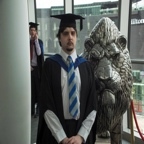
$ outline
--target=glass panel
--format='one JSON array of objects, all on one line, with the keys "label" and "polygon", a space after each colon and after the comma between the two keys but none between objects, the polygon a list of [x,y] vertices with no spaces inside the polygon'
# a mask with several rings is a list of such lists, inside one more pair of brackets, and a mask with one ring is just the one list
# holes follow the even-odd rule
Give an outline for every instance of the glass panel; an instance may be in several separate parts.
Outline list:
[{"label": "glass panel", "polygon": [[[133,77],[134,81],[133,86],[133,97],[134,109],[136,114],[136,118],[140,129],[143,134],[144,132],[144,64],[134,64],[132,65],[133,67]],[[134,120],[134,130],[137,131],[136,125]]]},{"label": "glass panel", "polygon": [[143,59],[144,61],[144,0],[133,0],[132,6],[131,21],[131,29],[130,46],[130,54],[132,59]]},{"label": "glass panel", "polygon": [[[136,0],[132,2],[132,6],[131,21],[131,28],[130,47],[130,55],[132,59],[143,60],[144,60],[144,40],[143,42],[144,36],[144,32],[143,34],[144,28],[144,0]],[[144,64],[133,64],[133,79],[134,77],[133,89],[134,107],[138,124],[141,131],[142,132],[144,133],[144,123],[141,121],[144,121]],[[134,130],[137,131],[136,125],[134,121]]]},{"label": "glass panel", "polygon": [[[83,52],[84,44],[84,43],[86,36],[88,36],[90,32],[99,20],[103,17],[108,17],[114,21],[117,26],[118,26],[118,0],[110,0],[112,1],[106,0],[84,0],[86,1],[80,0],[74,0],[74,13],[80,15],[86,18],[85,19],[83,22],[83,29],[80,33],[79,31],[79,27],[77,27],[78,32],[77,47],[76,45],[77,51],[78,55],[79,54]],[[77,26],[79,26],[79,22],[77,22]]]},{"label": "glass panel", "polygon": [[50,19],[50,15],[64,14],[64,0],[54,0],[50,2],[46,0],[36,0],[36,9],[37,23],[41,24],[39,26],[38,33],[42,35],[39,35],[39,38],[43,40],[44,46],[44,53],[55,53],[59,52],[60,48],[58,41],[58,38],[57,40],[56,36],[58,29],[59,24],[59,20],[51,18]]}]

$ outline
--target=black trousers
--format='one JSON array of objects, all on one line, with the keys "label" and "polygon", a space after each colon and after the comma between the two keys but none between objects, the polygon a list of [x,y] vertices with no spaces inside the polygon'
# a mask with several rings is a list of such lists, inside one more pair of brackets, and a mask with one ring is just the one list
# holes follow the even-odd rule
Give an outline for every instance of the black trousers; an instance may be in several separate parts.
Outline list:
[{"label": "black trousers", "polygon": [[[36,67],[32,67],[34,68],[31,72],[31,115],[35,115],[33,114],[38,113],[38,101],[40,93],[40,79],[39,70],[37,66]],[[37,103],[37,107],[35,110],[35,106]]]}]

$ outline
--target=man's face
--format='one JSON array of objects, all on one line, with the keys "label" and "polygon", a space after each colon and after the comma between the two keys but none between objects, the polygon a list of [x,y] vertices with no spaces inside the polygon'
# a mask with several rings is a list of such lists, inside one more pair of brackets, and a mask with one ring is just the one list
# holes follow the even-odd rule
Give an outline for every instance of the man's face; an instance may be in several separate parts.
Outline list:
[{"label": "man's face", "polygon": [[36,28],[30,28],[29,33],[30,31],[31,38],[34,38],[36,36],[37,32]]},{"label": "man's face", "polygon": [[69,54],[71,54],[74,50],[76,43],[77,38],[77,34],[75,30],[73,30],[75,29],[71,27],[67,27],[60,35],[60,37],[59,41],[61,42],[61,46],[64,51]]}]

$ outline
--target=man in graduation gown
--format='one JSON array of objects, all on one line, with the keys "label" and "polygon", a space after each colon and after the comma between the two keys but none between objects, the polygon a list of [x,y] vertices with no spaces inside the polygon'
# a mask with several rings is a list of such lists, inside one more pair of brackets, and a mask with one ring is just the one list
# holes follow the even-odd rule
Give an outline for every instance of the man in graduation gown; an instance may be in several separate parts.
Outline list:
[{"label": "man in graduation gown", "polygon": [[[36,117],[38,114],[38,101],[40,93],[40,84],[41,78],[42,66],[44,61],[43,46],[43,42],[42,40],[38,38],[37,28],[38,24],[33,22],[30,22],[29,25],[30,25],[29,29],[30,35],[30,57],[31,63],[30,61],[31,67],[31,115],[34,115]],[[37,108],[34,106],[37,105]]]},{"label": "man in graduation gown", "polygon": [[[94,144],[96,139],[96,129],[95,122],[96,116],[97,98],[96,94],[95,85],[94,75],[91,68],[90,64],[86,60],[81,57],[77,56],[75,47],[77,38],[76,21],[74,20],[80,19],[80,29],[82,29],[82,21],[84,18],[78,15],[70,14],[65,14],[61,15],[57,15],[51,16],[61,20],[59,30],[57,36],[59,40],[59,43],[62,49],[60,54],[55,54],[54,56],[47,58],[45,62],[43,67],[41,88],[40,105],[40,109],[38,128],[37,140],[37,144],[59,144],[57,143],[66,144],[80,144],[84,143],[89,144]],[[72,79],[68,79],[71,71],[70,67],[74,69],[72,72],[73,78],[75,83],[73,88],[72,84],[71,86]],[[71,62],[67,62],[67,57],[71,59]],[[74,102],[70,102],[72,97],[73,97]],[[70,63],[72,62],[72,66]]]}]

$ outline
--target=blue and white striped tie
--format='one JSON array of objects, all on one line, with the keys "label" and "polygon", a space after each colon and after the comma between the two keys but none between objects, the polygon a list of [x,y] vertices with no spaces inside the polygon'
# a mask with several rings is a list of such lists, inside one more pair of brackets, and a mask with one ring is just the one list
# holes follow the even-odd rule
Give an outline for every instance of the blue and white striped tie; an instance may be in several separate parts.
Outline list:
[{"label": "blue and white striped tie", "polygon": [[67,59],[69,63],[68,64],[68,80],[69,94],[69,111],[73,118],[77,118],[76,117],[78,113],[78,102],[76,94],[76,81],[75,77],[74,66],[71,56],[67,56],[69,57]]}]

